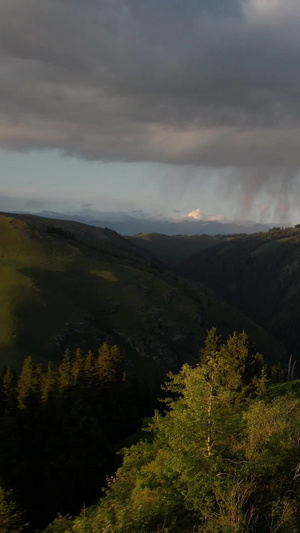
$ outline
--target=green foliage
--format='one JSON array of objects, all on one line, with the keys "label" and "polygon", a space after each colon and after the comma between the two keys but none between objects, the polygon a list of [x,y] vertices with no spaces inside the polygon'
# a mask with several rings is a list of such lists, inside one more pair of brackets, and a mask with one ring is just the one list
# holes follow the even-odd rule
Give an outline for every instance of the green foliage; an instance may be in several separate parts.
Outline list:
[{"label": "green foliage", "polygon": [[61,390],[69,386],[73,383],[73,379],[72,364],[70,351],[71,350],[67,349],[64,354],[62,361],[59,366],[58,371],[58,385],[60,389]]},{"label": "green foliage", "polygon": [[19,408],[25,408],[27,404],[35,395],[40,393],[41,385],[41,369],[40,365],[35,365],[30,355],[23,362],[22,370],[20,376],[18,380],[17,393],[18,404]]},{"label": "green foliage", "polygon": [[283,382],[284,380],[284,372],[281,366],[280,362],[278,362],[277,365],[272,365],[271,370],[270,376],[273,383],[279,382]]},{"label": "green foliage", "polygon": [[[86,353],[78,349],[73,353],[67,349],[57,370],[49,363],[46,368],[34,362],[31,357],[25,358],[18,380],[10,368],[4,370],[0,387],[0,473],[3,486],[13,488],[17,503],[26,513],[26,520],[32,524],[32,530],[43,527],[59,513],[78,512],[83,501],[89,503],[98,495],[100,487],[105,484],[106,475],[112,473],[120,462],[115,456],[116,447],[120,445],[139,428],[142,417],[151,415],[155,398],[149,394],[149,388],[136,377],[123,377],[123,361],[119,347],[104,343],[95,355],[91,350]],[[63,531],[66,524],[72,524],[68,518],[60,518],[52,524],[49,531]]]},{"label": "green foliage", "polygon": [[11,367],[7,367],[4,372],[2,381],[3,387],[5,394],[9,395],[11,391],[15,389],[16,385],[16,377],[14,372]]},{"label": "green foliage", "polygon": [[72,378],[72,383],[77,383],[79,379],[83,373],[84,363],[84,357],[82,353],[80,348],[77,348],[75,352],[75,356],[73,361],[72,362],[71,374]]},{"label": "green foliage", "polygon": [[106,382],[113,382],[120,378],[121,358],[120,349],[116,346],[110,346],[106,343],[104,343],[99,350],[96,365],[97,370],[100,380]]},{"label": "green foliage", "polygon": [[12,500],[12,491],[4,491],[0,486],[0,529],[1,533],[20,533],[25,527],[22,516],[22,513],[19,512],[16,505]]},{"label": "green foliage", "polygon": [[[142,358],[145,367],[151,361],[154,368],[158,362],[163,367],[172,365],[172,370],[178,370],[184,361],[193,362],[202,344],[206,329],[213,324],[223,327],[226,334],[234,330],[247,329],[256,342],[263,340],[265,345],[269,346],[274,362],[282,348],[246,317],[218,300],[207,290],[202,287],[180,279],[153,262],[153,255],[114,232],[70,221],[59,221],[24,215],[8,216],[0,215],[0,245],[2,256],[0,270],[0,322],[0,363],[20,368],[24,358],[30,354],[47,363],[49,359],[56,363],[67,347],[73,350],[80,345],[84,351],[98,348],[99,338],[106,338],[114,332],[114,343],[120,338],[130,354],[147,356]],[[174,238],[180,256],[188,254],[211,245],[215,248],[220,239],[212,237],[182,237]]]},{"label": "green foliage", "polygon": [[2,380],[2,384],[3,406],[4,412],[10,412],[13,410],[16,403],[17,385],[17,381],[16,376],[14,372],[11,368],[12,367],[8,367],[4,370]]},{"label": "green foliage", "polygon": [[73,233],[67,230],[65,230],[61,227],[56,226],[52,224],[51,224],[45,229],[46,233],[52,234],[56,234],[66,238],[70,240],[75,240],[76,242],[76,239]]},{"label": "green foliage", "polygon": [[[85,351],[91,348],[95,351],[98,347],[99,340],[117,331],[114,342],[118,342],[117,336],[123,339],[122,343],[127,346],[129,352],[143,353],[157,357],[159,351],[161,364],[172,357],[179,368],[176,358],[187,358],[200,347],[203,334],[195,320],[201,304],[191,291],[188,295],[183,283],[146,261],[149,254],[114,232],[70,221],[58,221],[23,215],[11,217],[0,215],[0,244],[1,254],[0,277],[0,322],[0,362],[4,365],[12,364],[19,369],[24,358],[30,354],[46,362],[51,359],[55,364],[67,347],[73,350],[79,345]],[[183,332],[184,342],[167,340]]]},{"label": "green foliage", "polygon": [[41,398],[42,402],[46,402],[47,401],[50,394],[53,393],[57,386],[57,374],[54,370],[52,366],[51,362],[49,362],[47,367],[46,372],[43,373],[41,377]]},{"label": "green foliage", "polygon": [[271,397],[261,356],[250,351],[246,334],[233,334],[224,344],[214,328],[209,333],[198,365],[193,368],[185,364],[179,374],[170,376],[166,388],[170,395],[167,401],[168,410],[164,415],[156,413],[147,430],[148,437],[124,451],[123,464],[111,480],[106,495],[97,505],[73,521],[73,529],[80,533],[87,531],[114,533],[152,532],[165,531],[171,533],[196,531],[206,533],[266,533],[272,531],[296,531],[300,512],[298,478],[300,468],[299,437],[300,399],[295,397]]},{"label": "green foliage", "polygon": [[47,528],[44,532],[45,533],[71,533],[72,531],[72,519],[67,515],[63,517],[61,515],[53,521]]}]

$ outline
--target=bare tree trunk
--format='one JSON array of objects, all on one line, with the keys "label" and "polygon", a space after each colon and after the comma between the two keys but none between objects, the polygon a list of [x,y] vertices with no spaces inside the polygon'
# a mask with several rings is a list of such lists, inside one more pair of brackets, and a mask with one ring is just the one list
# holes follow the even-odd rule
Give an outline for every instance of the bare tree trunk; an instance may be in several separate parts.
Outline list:
[{"label": "bare tree trunk", "polygon": [[212,411],[213,391],[213,387],[211,382],[210,384],[210,391],[208,407],[208,425],[207,444],[207,454],[210,456],[212,452],[212,448],[213,446],[211,433],[212,419]]}]

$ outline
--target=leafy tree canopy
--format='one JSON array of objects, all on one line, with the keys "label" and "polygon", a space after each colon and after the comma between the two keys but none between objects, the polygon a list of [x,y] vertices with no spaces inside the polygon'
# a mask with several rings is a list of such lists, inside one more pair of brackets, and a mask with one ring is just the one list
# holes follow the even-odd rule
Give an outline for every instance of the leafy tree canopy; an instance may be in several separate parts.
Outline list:
[{"label": "leafy tree canopy", "polygon": [[261,356],[250,352],[246,334],[234,334],[223,344],[215,329],[209,332],[198,366],[193,368],[185,364],[178,375],[170,375],[166,388],[170,396],[167,400],[168,411],[163,414],[156,413],[148,428],[148,438],[124,450],[123,464],[111,480],[106,495],[98,505],[74,521],[75,532],[100,531],[107,533],[159,532],[188,532],[235,533],[281,531],[297,532],[300,507],[298,482],[299,462],[299,428],[300,402],[298,398],[286,396],[272,398],[268,391],[266,375]]}]

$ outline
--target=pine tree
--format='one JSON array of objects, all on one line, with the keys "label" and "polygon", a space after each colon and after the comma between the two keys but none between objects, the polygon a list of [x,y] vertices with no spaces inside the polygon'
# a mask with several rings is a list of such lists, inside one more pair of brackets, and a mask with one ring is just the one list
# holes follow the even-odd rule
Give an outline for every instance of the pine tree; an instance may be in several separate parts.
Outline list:
[{"label": "pine tree", "polygon": [[273,365],[271,368],[271,381],[274,383],[283,382],[284,380],[284,371],[281,367],[280,361],[279,363],[278,361],[277,365]]},{"label": "pine tree", "polygon": [[121,380],[122,378],[121,368],[122,358],[120,350],[118,346],[117,345],[113,345],[110,349],[110,353],[111,361],[113,365],[115,374],[115,380]]},{"label": "pine tree", "polygon": [[207,331],[207,335],[205,340],[205,344],[204,348],[200,351],[200,364],[204,362],[206,362],[211,358],[215,358],[219,352],[219,351],[221,344],[221,337],[216,328],[214,327]]},{"label": "pine tree", "polygon": [[[265,367],[260,371],[256,358],[249,350],[247,336],[234,334],[223,344],[214,343],[216,333],[212,333],[207,344],[211,348],[206,352],[203,363],[193,368],[185,364],[179,374],[170,376],[170,384],[165,387],[173,394],[167,401],[169,410],[162,415],[157,412],[148,428],[151,436],[124,450],[123,464],[109,484],[109,489],[97,508],[87,517],[79,517],[72,526],[79,531],[104,531],[108,533],[122,533],[126,531],[167,531],[171,533],[198,531],[204,533],[244,533],[268,531],[286,531],[293,533],[299,532],[300,492],[297,482],[300,476],[299,451],[299,431],[300,399],[294,396],[272,398],[269,394],[264,398],[266,383]],[[258,369],[258,376],[254,375],[253,368]]]},{"label": "pine tree", "polygon": [[67,349],[64,354],[62,361],[58,368],[58,380],[59,390],[63,390],[63,389],[68,387],[73,384],[72,367],[72,363],[71,358],[70,351],[71,350]]},{"label": "pine tree", "polygon": [[75,352],[75,356],[72,362],[71,369],[72,376],[73,380],[73,383],[77,383],[78,380],[83,376],[84,364],[84,358],[80,348],[77,348]]},{"label": "pine tree", "polygon": [[55,389],[57,379],[56,374],[57,373],[53,370],[51,362],[49,362],[47,368],[46,372],[43,374],[42,385],[41,398],[43,402],[46,402],[48,398],[50,393],[52,393]]},{"label": "pine tree", "polygon": [[86,382],[90,385],[91,385],[95,377],[96,373],[95,362],[95,358],[93,353],[90,349],[86,355],[85,355],[84,359],[83,370],[83,374]]},{"label": "pine tree", "polygon": [[23,409],[27,406],[29,399],[35,396],[40,393],[41,387],[41,380],[42,370],[40,365],[35,365],[30,355],[24,360],[21,372],[19,378],[17,388],[17,393],[18,407]]},{"label": "pine tree", "polygon": [[10,412],[14,408],[16,404],[16,391],[17,383],[16,376],[13,370],[9,366],[5,371],[2,382],[2,387],[4,398],[4,407],[6,412]]},{"label": "pine tree", "polygon": [[106,382],[112,382],[116,381],[119,376],[121,361],[121,356],[119,348],[115,346],[110,347],[106,342],[98,349],[97,368],[97,372],[99,377],[101,381]]},{"label": "pine tree", "polygon": [[22,520],[22,514],[18,510],[16,505],[11,499],[11,491],[5,492],[0,486],[0,529],[1,533],[19,533],[23,530],[25,526]]}]

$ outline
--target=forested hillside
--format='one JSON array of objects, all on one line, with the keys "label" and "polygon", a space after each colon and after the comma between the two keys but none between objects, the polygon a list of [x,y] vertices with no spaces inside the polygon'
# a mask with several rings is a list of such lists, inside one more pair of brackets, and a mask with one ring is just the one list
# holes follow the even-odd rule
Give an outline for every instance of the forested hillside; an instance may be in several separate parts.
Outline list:
[{"label": "forested hillside", "polygon": [[144,249],[153,254],[169,268],[174,268],[193,255],[205,249],[220,243],[226,242],[230,237],[222,235],[223,236],[195,235],[191,236],[183,235],[170,236],[156,233],[144,233],[131,237],[126,238],[133,244],[139,247],[139,249]]},{"label": "forested hillside", "polygon": [[214,328],[209,333],[198,364],[194,367],[185,364],[179,374],[170,375],[166,388],[168,395],[165,413],[157,413],[151,421],[142,440],[123,451],[123,464],[114,477],[110,479],[106,496],[96,505],[87,510],[74,520],[67,517],[58,519],[47,529],[47,533],[69,532],[130,533],[137,532],[202,533],[251,533],[284,532],[295,533],[299,531],[299,456],[300,385],[298,381],[284,384],[275,384],[280,376],[274,367],[269,377],[260,354],[250,351],[246,334],[234,334],[224,343]]},{"label": "forested hillside", "polygon": [[[279,328],[270,325],[281,305],[287,323],[296,324],[287,303],[293,301],[295,316],[298,308],[298,284],[297,277],[299,229],[277,230],[248,237],[173,237],[141,235],[130,241],[110,230],[91,227],[83,224],[24,215],[12,216],[2,214],[0,218],[0,299],[1,303],[0,360],[3,369],[0,382],[0,530],[7,533],[43,531],[53,519],[46,533],[81,532],[226,532],[293,531],[298,515],[298,445],[299,383],[294,380],[297,367],[295,356],[288,362],[289,344]],[[154,409],[159,409],[141,440],[141,429],[153,414]],[[168,383],[161,391],[168,370],[179,373],[170,375]],[[118,467],[117,474],[109,480],[106,496],[102,489]],[[117,452],[127,445],[123,461]],[[228,340],[223,342],[213,325]]]},{"label": "forested hillside", "polygon": [[[75,353],[66,351],[57,368],[49,362],[47,366],[35,363],[31,357],[27,357],[18,376],[10,367],[3,371],[0,383],[0,457],[1,487],[9,494],[12,489],[14,500],[23,513],[23,523],[30,523],[30,532],[39,527],[44,527],[59,513],[65,514],[78,512],[84,503],[88,506],[99,494],[106,481],[106,476],[112,474],[120,461],[116,453],[140,426],[143,417],[151,415],[157,403],[156,399],[160,394],[161,376],[153,373],[147,379],[127,374],[124,369],[124,362],[119,348],[105,343],[96,351],[84,353],[78,348]],[[3,511],[0,500],[0,531],[4,533],[1,515]]]},{"label": "forested hillside", "polygon": [[275,228],[267,233],[261,233],[248,236],[235,236],[220,244],[203,250],[184,261],[176,270],[180,275],[205,284],[212,288],[219,297],[230,303],[267,330],[286,346],[287,352],[293,354],[296,359],[300,349],[300,341],[298,333],[298,319],[300,312],[300,227],[283,229]]}]

